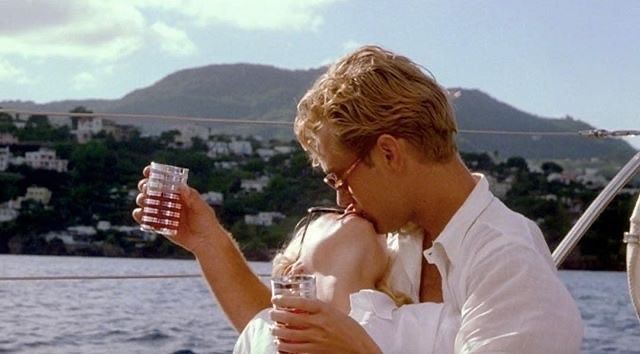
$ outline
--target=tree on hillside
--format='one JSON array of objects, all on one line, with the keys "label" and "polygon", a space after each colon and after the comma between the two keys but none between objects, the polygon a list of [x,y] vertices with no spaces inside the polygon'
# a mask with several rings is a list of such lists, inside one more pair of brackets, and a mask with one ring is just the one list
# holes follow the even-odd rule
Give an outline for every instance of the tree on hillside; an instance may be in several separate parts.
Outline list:
[{"label": "tree on hillside", "polygon": [[48,116],[39,114],[37,115],[31,115],[27,120],[26,127],[41,128],[49,128],[50,126],[49,120]]},{"label": "tree on hillside", "polygon": [[563,167],[558,164],[554,162],[544,162],[541,166],[541,168],[546,176],[552,173],[562,173],[563,171]]}]

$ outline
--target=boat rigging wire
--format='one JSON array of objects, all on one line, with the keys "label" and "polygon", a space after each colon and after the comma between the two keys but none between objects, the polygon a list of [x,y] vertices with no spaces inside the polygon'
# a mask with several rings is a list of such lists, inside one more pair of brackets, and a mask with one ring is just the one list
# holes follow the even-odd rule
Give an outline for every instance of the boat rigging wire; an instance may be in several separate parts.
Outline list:
[{"label": "boat rigging wire", "polygon": [[[74,275],[52,276],[27,276],[5,277],[0,277],[0,281],[55,281],[78,280],[120,280],[143,279],[165,279],[188,278],[201,278],[202,274],[157,274],[155,275]],[[262,278],[269,277],[271,274],[257,274],[257,276]]]},{"label": "boat rigging wire", "polygon": [[[206,123],[234,124],[257,125],[265,125],[284,126],[289,127],[293,126],[293,122],[289,121],[265,120],[261,120],[237,118],[224,118],[202,117],[175,115],[150,114],[115,113],[99,112],[64,112],[23,110],[6,108],[0,108],[0,113],[14,114],[34,115],[61,117],[74,117],[79,118],[83,117],[116,118],[143,119],[155,119],[185,122],[183,121]],[[633,136],[640,135],[640,130],[620,130],[610,131],[602,129],[597,129],[574,131],[521,131],[501,130],[459,129],[458,132],[462,134],[482,134],[505,135],[548,136],[585,136],[597,138],[629,136]]]}]

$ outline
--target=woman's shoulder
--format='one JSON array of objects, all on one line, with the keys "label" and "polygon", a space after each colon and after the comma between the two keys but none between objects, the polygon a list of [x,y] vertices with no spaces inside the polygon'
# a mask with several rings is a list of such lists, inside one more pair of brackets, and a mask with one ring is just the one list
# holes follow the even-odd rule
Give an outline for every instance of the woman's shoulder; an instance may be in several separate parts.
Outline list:
[{"label": "woman's shoulder", "polygon": [[358,268],[366,267],[375,272],[383,271],[386,265],[387,251],[385,235],[377,235],[370,221],[354,215],[339,216],[333,215],[327,215],[319,218],[312,223],[307,231],[308,242],[305,239],[305,253],[312,255],[313,263],[317,266],[338,262],[340,266],[349,266],[358,265]]},{"label": "woman's shoulder", "polygon": [[376,234],[373,225],[365,219],[355,215],[338,216],[329,214],[330,215],[324,215],[313,222],[309,226],[308,235],[313,235],[313,240],[319,247],[342,248],[357,249],[362,251],[373,252],[387,249],[386,246],[385,236]]}]

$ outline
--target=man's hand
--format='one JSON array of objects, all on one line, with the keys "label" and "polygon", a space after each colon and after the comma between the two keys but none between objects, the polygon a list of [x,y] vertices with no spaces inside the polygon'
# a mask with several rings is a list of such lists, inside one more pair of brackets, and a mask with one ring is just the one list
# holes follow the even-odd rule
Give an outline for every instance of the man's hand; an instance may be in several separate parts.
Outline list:
[{"label": "man's hand", "polygon": [[[202,199],[196,190],[186,185],[182,185],[179,191],[182,204],[182,209],[180,215],[179,229],[176,235],[167,239],[195,254],[201,248],[214,241],[211,236],[216,233],[225,233],[215,214],[214,210]],[[141,222],[142,210],[146,196],[146,186],[150,170],[150,166],[146,166],[143,171],[144,178],[138,182],[138,188],[140,192],[136,199],[136,204],[141,208],[136,208],[132,214],[133,218],[139,223]]]},{"label": "man's hand", "polygon": [[276,347],[279,352],[298,353],[381,353],[380,349],[361,326],[355,321],[339,310],[318,300],[289,296],[276,296],[271,299],[276,308],[271,311],[271,319],[276,323],[273,328],[272,333],[276,338]]}]

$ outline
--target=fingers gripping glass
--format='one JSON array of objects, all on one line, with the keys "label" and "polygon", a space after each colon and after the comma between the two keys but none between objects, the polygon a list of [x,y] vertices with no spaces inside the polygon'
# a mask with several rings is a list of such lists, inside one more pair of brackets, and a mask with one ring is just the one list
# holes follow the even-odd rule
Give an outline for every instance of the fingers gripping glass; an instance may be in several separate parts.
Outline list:
[{"label": "fingers gripping glass", "polygon": [[336,173],[332,172],[326,175],[323,180],[325,183],[335,190],[342,188],[347,186],[346,180],[359,164],[362,160],[361,158],[357,158],[351,165],[344,173],[340,178]]}]

